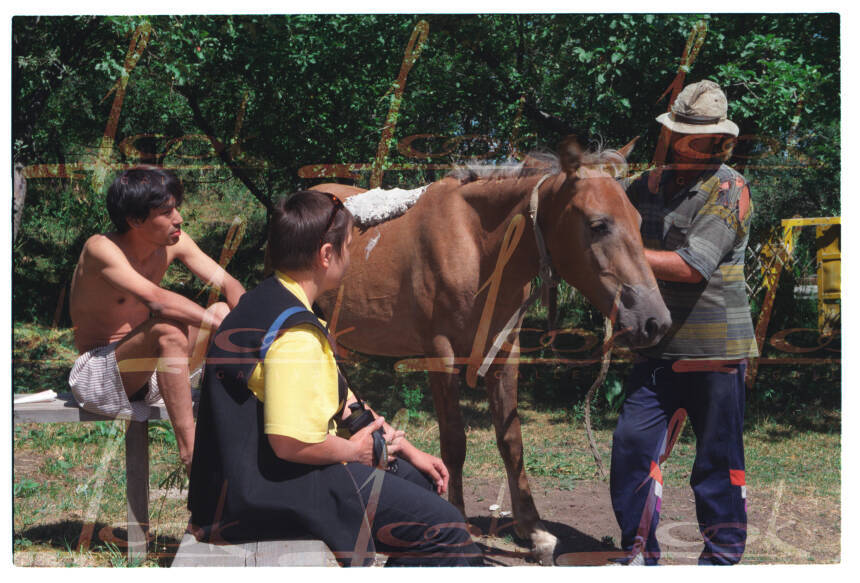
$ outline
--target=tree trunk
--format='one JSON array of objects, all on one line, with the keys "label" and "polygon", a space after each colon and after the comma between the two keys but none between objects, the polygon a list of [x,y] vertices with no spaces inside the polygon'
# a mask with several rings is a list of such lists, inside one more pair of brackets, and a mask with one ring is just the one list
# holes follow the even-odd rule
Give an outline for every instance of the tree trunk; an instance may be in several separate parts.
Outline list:
[{"label": "tree trunk", "polygon": [[204,131],[222,162],[228,167],[236,178],[240,180],[253,196],[266,208],[267,216],[273,212],[274,206],[272,202],[253,182],[248,174],[233,159],[228,148],[215,135],[213,125],[204,117],[199,101],[196,89],[188,86],[181,87],[176,89],[185,96],[192,111],[195,124]]},{"label": "tree trunk", "polygon": [[13,243],[16,239],[23,213],[25,202],[27,186],[26,179],[23,174],[23,165],[17,162],[14,167],[13,190]]}]

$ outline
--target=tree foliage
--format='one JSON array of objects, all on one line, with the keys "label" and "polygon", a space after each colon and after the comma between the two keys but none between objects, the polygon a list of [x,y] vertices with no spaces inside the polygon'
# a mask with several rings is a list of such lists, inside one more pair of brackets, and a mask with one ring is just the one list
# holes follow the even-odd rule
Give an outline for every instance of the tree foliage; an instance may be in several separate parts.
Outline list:
[{"label": "tree foliage", "polygon": [[[23,228],[14,249],[14,309],[17,318],[50,319],[58,290],[67,284],[83,239],[108,225],[92,168],[113,118],[116,127],[107,164],[155,163],[177,168],[192,196],[205,190],[224,194],[250,193],[259,214],[278,197],[318,181],[299,177],[302,166],[330,163],[373,163],[393,105],[398,113],[386,164],[413,164],[426,170],[386,171],[384,185],[411,185],[435,179],[443,171],[427,167],[427,163],[445,165],[477,155],[499,160],[536,148],[552,148],[567,132],[614,147],[642,135],[631,161],[648,164],[659,132],[654,118],[669,106],[666,91],[676,79],[691,31],[701,21],[706,28],[705,40],[686,74],[686,83],[709,77],[720,83],[729,95],[730,115],[744,134],[733,161],[751,180],[757,208],[754,239],[785,217],[839,214],[840,96],[839,16],[831,14],[657,15],[542,14],[494,15],[373,15],[285,15],[108,17],[16,17],[13,21],[13,140],[15,161],[24,165],[84,163],[70,178],[30,178]],[[422,19],[430,28],[399,99],[396,84],[411,34]],[[246,236],[249,281],[258,278],[260,232]],[[132,69],[127,66],[140,26],[150,31]],[[128,77],[119,116],[110,117],[122,76]],[[401,140],[417,134],[408,157]],[[358,184],[368,185],[369,172],[361,172]],[[45,294],[31,292],[48,283]]]}]

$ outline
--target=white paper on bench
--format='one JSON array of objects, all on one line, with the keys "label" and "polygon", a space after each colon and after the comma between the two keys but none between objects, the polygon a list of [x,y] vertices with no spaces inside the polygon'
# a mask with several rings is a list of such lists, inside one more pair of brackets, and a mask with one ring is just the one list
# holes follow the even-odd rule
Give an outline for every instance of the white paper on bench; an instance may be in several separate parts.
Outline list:
[{"label": "white paper on bench", "polygon": [[41,402],[50,402],[57,398],[57,393],[52,390],[46,390],[41,392],[33,394],[22,394],[14,396],[14,404],[36,403]]}]

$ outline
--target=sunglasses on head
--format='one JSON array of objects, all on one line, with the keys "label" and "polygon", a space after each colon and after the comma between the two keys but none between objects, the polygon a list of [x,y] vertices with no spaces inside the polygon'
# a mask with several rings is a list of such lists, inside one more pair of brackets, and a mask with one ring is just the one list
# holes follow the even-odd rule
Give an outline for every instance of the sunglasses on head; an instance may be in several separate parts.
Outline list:
[{"label": "sunglasses on head", "polygon": [[328,219],[326,226],[322,234],[321,239],[321,244],[322,246],[322,241],[329,230],[332,226],[337,213],[340,209],[344,208],[344,204],[339,198],[334,195],[330,193],[323,192],[322,194],[330,199],[333,203],[333,207]]}]

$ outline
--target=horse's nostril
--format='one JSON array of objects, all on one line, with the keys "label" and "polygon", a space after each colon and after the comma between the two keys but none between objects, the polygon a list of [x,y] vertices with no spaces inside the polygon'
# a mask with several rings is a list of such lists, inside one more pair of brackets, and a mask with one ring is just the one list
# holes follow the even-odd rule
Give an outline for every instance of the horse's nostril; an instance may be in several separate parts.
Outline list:
[{"label": "horse's nostril", "polygon": [[659,325],[656,319],[652,317],[647,320],[645,326],[645,330],[648,337],[651,338],[655,337],[659,332]]}]

